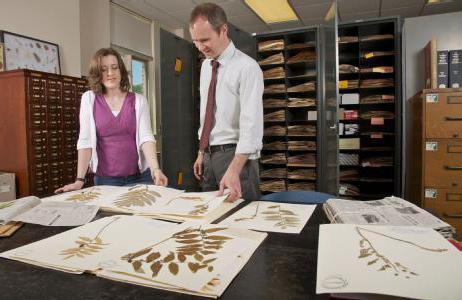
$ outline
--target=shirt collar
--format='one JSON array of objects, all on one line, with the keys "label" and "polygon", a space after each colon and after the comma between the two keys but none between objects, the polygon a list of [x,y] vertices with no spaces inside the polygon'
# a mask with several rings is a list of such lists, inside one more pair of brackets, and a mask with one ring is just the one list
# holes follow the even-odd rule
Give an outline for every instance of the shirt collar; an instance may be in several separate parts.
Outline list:
[{"label": "shirt collar", "polygon": [[221,54],[217,59],[221,66],[222,65],[226,65],[227,62],[232,58],[234,54],[236,49],[232,41],[231,40],[229,44],[227,47]]}]

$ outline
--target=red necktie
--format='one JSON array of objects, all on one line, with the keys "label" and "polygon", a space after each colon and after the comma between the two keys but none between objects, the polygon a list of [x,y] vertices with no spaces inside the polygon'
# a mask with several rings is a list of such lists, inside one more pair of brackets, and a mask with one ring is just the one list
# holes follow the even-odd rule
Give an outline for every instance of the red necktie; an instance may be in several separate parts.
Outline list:
[{"label": "red necktie", "polygon": [[205,118],[202,131],[200,140],[199,149],[202,151],[206,149],[209,146],[210,134],[214,124],[214,116],[216,97],[217,70],[220,63],[216,60],[211,60],[212,70],[212,75],[208,91],[208,96],[206,108]]}]

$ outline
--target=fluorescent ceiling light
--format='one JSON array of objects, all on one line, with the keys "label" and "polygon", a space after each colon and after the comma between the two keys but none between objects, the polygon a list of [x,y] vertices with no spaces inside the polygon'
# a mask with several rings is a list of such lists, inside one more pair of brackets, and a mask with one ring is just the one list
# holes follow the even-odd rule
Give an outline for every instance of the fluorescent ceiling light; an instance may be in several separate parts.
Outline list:
[{"label": "fluorescent ceiling light", "polygon": [[298,20],[298,18],[291,6],[289,4],[287,0],[243,0],[265,23],[276,23],[292,21]]},{"label": "fluorescent ceiling light", "polygon": [[439,4],[453,2],[453,0],[426,0],[426,5],[430,5]]}]

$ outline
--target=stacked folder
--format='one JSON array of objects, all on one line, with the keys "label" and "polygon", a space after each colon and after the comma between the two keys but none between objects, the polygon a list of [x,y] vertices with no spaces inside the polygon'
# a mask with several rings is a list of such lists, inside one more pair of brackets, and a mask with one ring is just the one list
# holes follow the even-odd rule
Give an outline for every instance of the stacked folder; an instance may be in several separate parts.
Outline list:
[{"label": "stacked folder", "polygon": [[261,52],[269,51],[282,50],[284,49],[284,44],[285,44],[283,39],[278,39],[276,40],[270,40],[258,43],[258,51]]},{"label": "stacked folder", "polygon": [[287,161],[285,153],[274,153],[272,154],[264,155],[260,158],[260,162],[263,164],[285,164]]},{"label": "stacked folder", "polygon": [[282,52],[275,54],[268,57],[257,62],[261,65],[268,65],[283,64],[284,62],[284,57],[282,53]]}]

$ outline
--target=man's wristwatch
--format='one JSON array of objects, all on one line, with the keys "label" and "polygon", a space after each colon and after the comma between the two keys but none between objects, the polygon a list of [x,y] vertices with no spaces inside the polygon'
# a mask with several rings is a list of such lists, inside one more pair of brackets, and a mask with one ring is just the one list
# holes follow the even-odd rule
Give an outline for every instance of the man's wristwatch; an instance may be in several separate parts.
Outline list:
[{"label": "man's wristwatch", "polygon": [[77,176],[76,181],[80,181],[84,183],[86,182],[85,178],[78,177]]}]

